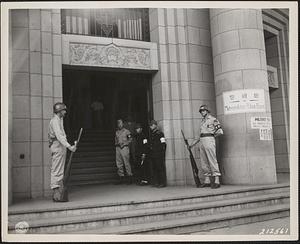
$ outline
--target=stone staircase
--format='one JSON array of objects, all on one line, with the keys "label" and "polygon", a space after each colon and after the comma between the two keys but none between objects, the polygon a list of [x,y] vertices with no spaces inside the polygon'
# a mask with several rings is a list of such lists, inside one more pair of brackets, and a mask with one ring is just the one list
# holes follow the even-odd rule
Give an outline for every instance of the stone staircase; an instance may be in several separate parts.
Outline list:
[{"label": "stone staircase", "polygon": [[[79,144],[78,149],[73,155],[70,180],[70,185],[78,185],[101,184],[108,184],[116,182],[117,178],[117,172],[115,160],[114,134],[112,131],[90,130],[84,130]],[[73,133],[72,132],[71,137],[74,141],[77,135],[78,134]]]},{"label": "stone staircase", "polygon": [[149,200],[140,200],[123,202],[95,204],[90,206],[70,207],[57,206],[56,209],[50,209],[26,211],[9,211],[9,233],[15,233],[14,227],[17,222],[26,220],[30,227],[28,233],[34,234],[49,233],[88,234],[188,234],[236,225],[245,224],[290,216],[289,193],[289,184],[279,184],[270,186],[251,186],[246,188],[234,189],[220,189],[212,191],[201,192],[183,196],[166,196],[161,199]]}]

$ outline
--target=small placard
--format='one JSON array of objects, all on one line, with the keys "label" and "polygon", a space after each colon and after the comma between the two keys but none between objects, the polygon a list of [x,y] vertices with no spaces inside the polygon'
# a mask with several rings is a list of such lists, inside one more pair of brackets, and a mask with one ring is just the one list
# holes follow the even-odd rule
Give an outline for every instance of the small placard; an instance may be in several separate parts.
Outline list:
[{"label": "small placard", "polygon": [[254,129],[258,129],[263,128],[270,129],[272,128],[271,117],[251,117],[251,128]]},{"label": "small placard", "polygon": [[260,133],[260,140],[272,140],[272,129],[259,129]]}]

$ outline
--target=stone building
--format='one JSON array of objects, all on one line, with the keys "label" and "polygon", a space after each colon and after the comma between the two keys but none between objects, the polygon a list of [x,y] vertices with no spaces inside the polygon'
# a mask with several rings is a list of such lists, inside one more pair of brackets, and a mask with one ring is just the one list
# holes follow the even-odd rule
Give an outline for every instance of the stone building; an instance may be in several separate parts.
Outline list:
[{"label": "stone building", "polygon": [[[201,104],[207,104],[221,123],[225,132],[218,142],[218,155],[224,184],[274,184],[280,174],[289,174],[289,13],[287,9],[153,9],[28,9],[10,10],[9,17],[9,151],[9,202],[22,198],[47,197],[50,193],[50,156],[47,134],[53,103],[64,100],[70,110],[65,125],[68,135],[76,132],[79,127],[84,127],[86,131],[93,132],[93,120],[89,106],[96,97],[100,96],[104,105],[104,117],[102,131],[111,131],[117,116],[125,116],[129,114],[146,128],[149,119],[157,120],[167,139],[166,169],[168,185],[189,185],[194,183],[188,154],[182,140],[180,129],[191,140],[197,136],[200,116],[198,109]],[[199,158],[197,149],[194,154]]]}]

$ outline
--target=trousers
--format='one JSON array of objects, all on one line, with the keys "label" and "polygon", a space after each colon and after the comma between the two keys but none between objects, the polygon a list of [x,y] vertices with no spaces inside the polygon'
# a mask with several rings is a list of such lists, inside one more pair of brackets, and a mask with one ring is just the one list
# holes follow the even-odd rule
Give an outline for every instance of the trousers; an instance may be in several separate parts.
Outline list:
[{"label": "trousers", "polygon": [[216,154],[216,147],[215,138],[213,137],[201,137],[200,140],[199,151],[200,149],[200,165],[203,172],[204,176],[219,176],[221,175],[218,164]]},{"label": "trousers", "polygon": [[151,158],[152,164],[152,166],[153,182],[151,183],[156,184],[166,184],[166,176],[165,161],[165,157],[153,157]]},{"label": "trousers", "polygon": [[126,170],[127,176],[132,176],[132,174],[130,162],[130,156],[129,147],[127,146],[121,149],[120,147],[116,147],[116,163],[118,171],[117,172],[119,176],[124,176],[124,165]]},{"label": "trousers", "polygon": [[64,175],[64,171],[66,156],[67,152],[66,147],[63,146],[58,140],[54,141],[50,148],[51,152],[52,159],[51,166],[51,176],[50,185],[51,189],[54,189],[61,186],[63,179]]}]

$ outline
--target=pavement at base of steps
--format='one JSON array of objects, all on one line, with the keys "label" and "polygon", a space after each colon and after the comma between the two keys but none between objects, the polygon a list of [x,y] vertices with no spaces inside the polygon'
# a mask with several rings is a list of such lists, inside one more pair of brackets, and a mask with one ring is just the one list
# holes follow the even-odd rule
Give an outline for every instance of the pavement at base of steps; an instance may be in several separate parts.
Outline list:
[{"label": "pavement at base of steps", "polygon": [[[205,231],[192,233],[191,235],[270,235],[268,236],[273,235],[273,236],[277,235],[289,235],[290,233],[290,217],[284,217],[286,218],[282,218],[274,219],[260,222],[250,223],[252,224],[238,225],[224,228],[209,230],[211,231]],[[275,234],[277,229],[278,229],[277,234]],[[281,230],[281,234],[280,233]]]}]

